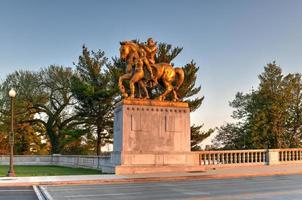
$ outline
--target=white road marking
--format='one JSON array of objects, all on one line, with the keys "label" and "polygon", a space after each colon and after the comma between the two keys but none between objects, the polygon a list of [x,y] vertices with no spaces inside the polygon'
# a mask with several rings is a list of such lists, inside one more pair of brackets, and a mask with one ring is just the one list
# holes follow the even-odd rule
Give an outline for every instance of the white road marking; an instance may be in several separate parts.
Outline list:
[{"label": "white road marking", "polygon": [[44,198],[37,186],[34,185],[33,188],[36,195],[39,200],[44,200]]},{"label": "white road marking", "polygon": [[53,200],[52,196],[49,194],[45,187],[41,186],[39,186],[40,190],[45,197],[45,198],[49,200]]}]

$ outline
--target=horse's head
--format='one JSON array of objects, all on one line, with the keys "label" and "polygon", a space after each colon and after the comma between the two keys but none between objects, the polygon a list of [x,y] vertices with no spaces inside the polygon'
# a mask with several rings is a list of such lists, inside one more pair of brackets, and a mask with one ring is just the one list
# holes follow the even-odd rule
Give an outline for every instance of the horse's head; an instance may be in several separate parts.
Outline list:
[{"label": "horse's head", "polygon": [[126,42],[120,42],[121,47],[120,48],[120,57],[122,60],[126,60],[129,54],[131,49],[128,43]]}]

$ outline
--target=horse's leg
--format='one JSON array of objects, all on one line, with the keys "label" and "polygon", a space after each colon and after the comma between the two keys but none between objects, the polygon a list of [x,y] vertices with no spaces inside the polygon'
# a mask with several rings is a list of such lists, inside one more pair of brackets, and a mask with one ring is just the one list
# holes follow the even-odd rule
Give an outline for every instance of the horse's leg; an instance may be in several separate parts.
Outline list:
[{"label": "horse's leg", "polygon": [[144,90],[145,96],[144,98],[149,99],[150,98],[149,95],[148,91],[145,84],[141,79],[138,83],[139,83],[141,89],[142,88]]},{"label": "horse's leg", "polygon": [[175,89],[173,89],[172,93],[173,91],[173,101],[178,101],[179,99],[177,93]]},{"label": "horse's leg", "polygon": [[126,98],[128,97],[128,94],[127,94],[124,86],[123,83],[124,80],[129,80],[131,77],[131,73],[126,73],[128,74],[125,74],[119,77],[119,81],[118,83],[119,89],[121,92],[123,97]]},{"label": "horse's leg", "polygon": [[138,98],[142,98],[142,94],[140,84],[135,84],[138,91]]},{"label": "horse's leg", "polygon": [[164,85],[166,89],[163,94],[162,94],[157,98],[161,101],[165,100],[166,96],[173,90],[173,85],[171,84],[172,83],[166,80],[163,80]]},{"label": "horse's leg", "polygon": [[143,70],[139,70],[141,71],[136,71],[130,80],[129,84],[130,88],[130,97],[133,98],[135,97],[135,86],[134,84],[136,83],[144,77],[144,73]]},{"label": "horse's leg", "polygon": [[164,67],[163,69],[162,64],[152,64],[151,66],[153,70],[154,77],[153,82],[154,80],[154,85],[157,85],[158,83],[158,78],[159,80],[162,75],[163,75]]}]

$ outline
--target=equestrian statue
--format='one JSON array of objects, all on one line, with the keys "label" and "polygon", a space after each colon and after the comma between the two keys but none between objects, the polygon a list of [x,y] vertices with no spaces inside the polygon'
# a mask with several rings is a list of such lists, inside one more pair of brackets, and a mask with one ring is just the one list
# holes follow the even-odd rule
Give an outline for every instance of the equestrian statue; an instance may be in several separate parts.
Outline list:
[{"label": "equestrian statue", "polygon": [[[180,67],[174,67],[168,63],[156,63],[155,58],[157,51],[156,41],[155,43],[152,38],[149,38],[146,43],[147,44],[142,44],[136,41],[126,41],[120,42],[120,58],[127,63],[126,69],[126,73],[119,77],[119,81],[118,85],[123,97],[126,98],[140,98],[149,99],[150,97],[148,92],[148,88],[151,89],[160,86],[164,88],[164,92],[157,97],[158,100],[163,101],[165,100],[168,94],[172,93],[172,101],[178,101],[179,99],[177,93],[184,80],[184,70]],[[129,80],[130,97],[126,91],[124,84],[123,86],[125,80]],[[144,97],[141,97],[140,90],[141,88],[144,92]],[[138,89],[139,96],[136,95],[136,84]]]}]

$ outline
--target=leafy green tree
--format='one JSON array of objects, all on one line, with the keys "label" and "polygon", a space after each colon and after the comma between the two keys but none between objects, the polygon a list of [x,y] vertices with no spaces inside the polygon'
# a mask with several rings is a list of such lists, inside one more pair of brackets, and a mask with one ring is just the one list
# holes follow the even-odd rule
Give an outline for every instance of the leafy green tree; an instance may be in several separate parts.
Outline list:
[{"label": "leafy green tree", "polygon": [[44,127],[47,135],[51,144],[51,153],[62,153],[65,147],[74,141],[81,140],[81,138],[87,131],[80,126],[84,123],[81,119],[81,116],[75,112],[74,107],[76,102],[71,91],[71,80],[73,73],[71,69],[60,66],[50,66],[47,68],[42,69],[39,74],[40,82],[40,86],[43,91],[47,96],[48,101],[45,103],[37,103],[33,104],[33,108],[36,109],[36,113],[41,115],[41,117],[37,119],[31,120],[31,122],[38,123]]},{"label": "leafy green tree", "polygon": [[[78,114],[85,117],[85,122],[91,126],[90,130],[96,133],[95,141],[96,141],[95,149],[98,156],[101,152],[101,147],[108,143],[112,143],[113,131],[113,111],[116,101],[116,97],[118,94],[117,82],[112,81],[114,77],[116,77],[120,74],[111,74],[116,72],[115,71],[108,61],[103,51],[89,51],[84,45],[82,53],[76,66],[77,73],[72,79],[72,91],[78,102],[76,107]],[[91,134],[88,138],[92,139]]]},{"label": "leafy green tree", "polygon": [[[43,147],[47,147],[49,144],[42,144],[41,139],[49,141],[51,145],[51,153],[61,153],[66,146],[75,140],[79,140],[85,131],[80,128],[81,121],[79,120],[80,116],[74,114],[73,109],[75,102],[70,90],[70,79],[72,75],[71,69],[57,66],[51,66],[42,70],[38,73],[23,71],[16,72],[8,77],[1,90],[7,92],[12,87],[17,90],[16,107],[17,112],[16,115],[16,125],[17,151],[28,153],[28,149],[32,149],[37,153],[41,152],[46,153]],[[8,98],[2,98],[2,107],[7,109],[9,102]],[[37,143],[40,147],[33,147],[31,143]],[[33,138],[34,135],[40,138]]]},{"label": "leafy green tree", "polygon": [[260,84],[257,89],[246,94],[238,93],[235,98],[230,104],[235,110],[231,116],[239,122],[235,124],[228,124],[219,128],[218,134],[215,139],[217,143],[222,143],[225,148],[232,148],[236,149],[245,148],[278,148],[299,147],[301,144],[301,106],[302,100],[301,95],[302,91],[301,76],[300,74],[289,74],[284,76],[280,67],[273,62],[264,67],[264,72],[259,75]]},{"label": "leafy green tree", "polygon": [[[13,73],[7,76],[5,80],[2,84],[0,88],[0,93],[1,97],[0,104],[0,110],[1,114],[0,118],[1,122],[0,124],[1,130],[2,135],[5,135],[4,140],[1,146],[5,146],[8,150],[8,133],[10,129],[10,105],[11,107],[10,99],[8,96],[8,91],[12,88],[16,89],[17,95],[14,102],[15,112],[15,121],[14,125],[15,139],[15,147],[14,149],[16,154],[27,154],[40,153],[43,146],[42,142],[43,136],[37,132],[40,127],[34,126],[24,120],[29,120],[34,119],[34,114],[33,110],[28,109],[31,107],[31,102],[43,100],[43,94],[39,90],[37,86],[38,77],[36,73],[28,71],[24,71],[20,70]],[[30,102],[27,97],[31,96]]]}]

